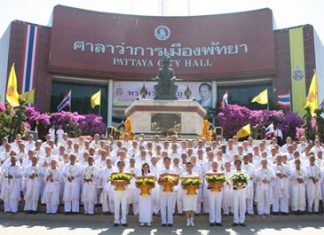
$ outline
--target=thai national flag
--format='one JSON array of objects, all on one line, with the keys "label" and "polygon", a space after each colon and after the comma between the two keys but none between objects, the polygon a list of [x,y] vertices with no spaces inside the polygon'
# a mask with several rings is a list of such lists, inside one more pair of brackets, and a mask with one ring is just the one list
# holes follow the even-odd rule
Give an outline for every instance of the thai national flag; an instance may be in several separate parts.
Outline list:
[{"label": "thai national flag", "polygon": [[274,126],[272,122],[266,129],[265,132],[266,137],[272,137],[274,134]]},{"label": "thai national flag", "polygon": [[291,98],[290,93],[286,93],[288,94],[284,94],[278,95],[278,105],[282,107],[283,108],[289,108],[291,105]]},{"label": "thai national flag", "polygon": [[71,90],[70,90],[60,103],[57,107],[57,111],[59,112],[64,109],[64,108],[68,106],[70,107],[71,105]]},{"label": "thai national flag", "polygon": [[35,88],[35,84],[37,76],[38,62],[39,57],[38,55],[40,42],[39,44],[40,36],[40,27],[34,25],[28,24],[24,24],[23,46],[22,55],[22,61],[20,70],[22,75],[22,79],[20,79],[20,83],[21,93],[29,92]]},{"label": "thai national flag", "polygon": [[228,92],[226,91],[223,96],[223,98],[221,102],[220,107],[222,109],[226,108],[228,105]]},{"label": "thai national flag", "polygon": [[324,99],[323,99],[320,105],[320,107],[323,111],[324,109]]}]

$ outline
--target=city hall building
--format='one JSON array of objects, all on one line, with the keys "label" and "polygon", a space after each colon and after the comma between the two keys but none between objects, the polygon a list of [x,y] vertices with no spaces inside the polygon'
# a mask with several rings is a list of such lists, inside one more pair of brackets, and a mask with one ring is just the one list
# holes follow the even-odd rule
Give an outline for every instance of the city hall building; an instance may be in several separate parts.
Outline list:
[{"label": "city hall building", "polygon": [[251,108],[267,108],[250,102],[252,98],[265,89],[269,89],[270,108],[276,108],[278,95],[291,94],[291,111],[302,114],[308,90],[315,68],[318,76],[320,103],[324,97],[324,70],[323,47],[311,25],[304,25],[284,29],[274,30],[272,10],[264,9],[245,12],[216,15],[169,17],[143,16],[96,12],[58,5],[54,8],[50,27],[14,20],[1,38],[1,59],[0,63],[1,79],[0,95],[4,100],[6,83],[11,65],[15,63],[19,93],[35,89],[36,98],[35,104],[42,112],[55,112],[61,100],[71,89],[72,99],[71,111],[82,113],[99,113],[99,107],[92,109],[90,103],[90,96],[101,89],[101,100],[100,113],[109,125],[119,122],[125,118],[124,112],[131,102],[139,97],[141,89],[144,85],[148,92],[146,99],[154,98],[154,79],[164,57],[170,57],[173,69],[177,78],[178,91],[177,95],[178,99],[186,99],[184,92],[188,86],[192,92],[191,98],[195,99],[205,107],[217,109],[224,93],[228,91],[230,103],[245,105]]}]

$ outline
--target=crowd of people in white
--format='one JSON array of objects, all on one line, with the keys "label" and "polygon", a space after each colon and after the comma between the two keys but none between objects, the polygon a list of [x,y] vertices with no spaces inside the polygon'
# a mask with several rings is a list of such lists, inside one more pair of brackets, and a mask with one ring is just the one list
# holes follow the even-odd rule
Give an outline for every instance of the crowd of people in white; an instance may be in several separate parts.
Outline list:
[{"label": "crowd of people in white", "polygon": [[[222,226],[222,216],[233,214],[233,226],[244,226],[245,214],[256,214],[266,216],[270,214],[308,213],[320,213],[320,202],[324,197],[324,174],[323,143],[318,139],[311,143],[304,136],[297,142],[288,137],[284,146],[278,146],[276,138],[269,141],[255,141],[250,137],[247,141],[239,142],[235,136],[227,141],[220,138],[215,141],[207,142],[203,139],[197,140],[180,140],[173,136],[167,141],[155,136],[151,141],[140,136],[134,140],[128,140],[127,133],[124,140],[115,140],[111,137],[106,140],[100,140],[99,135],[95,135],[92,141],[82,137],[72,139],[65,133],[61,133],[57,136],[48,135],[45,141],[34,141],[31,135],[24,141],[18,134],[13,142],[9,143],[7,138],[3,138],[0,148],[0,195],[5,213],[17,213],[19,201],[24,201],[24,211],[37,214],[39,203],[46,204],[46,213],[56,215],[60,204],[64,204],[64,213],[79,213],[81,205],[85,214],[90,215],[101,212],[114,214],[114,226],[122,225],[127,227],[127,214],[139,215],[139,223],[143,226],[151,226],[153,214],[161,214],[161,226],[173,226],[173,214],[187,212],[187,226],[194,226],[194,214],[209,213],[209,226]],[[167,173],[178,174],[180,178],[188,176],[199,176],[202,183],[195,196],[186,195],[180,183],[174,186],[174,192],[162,192],[162,186],[157,183],[151,191],[151,195],[141,196],[134,183],[136,176],[154,176],[159,180],[159,175]],[[239,170],[249,175],[249,182],[241,188],[236,188],[229,181],[225,182],[220,192],[211,192],[204,178],[205,174],[212,172],[221,172],[227,177]],[[108,177],[114,172],[128,172],[134,176],[125,191],[115,191]]]}]

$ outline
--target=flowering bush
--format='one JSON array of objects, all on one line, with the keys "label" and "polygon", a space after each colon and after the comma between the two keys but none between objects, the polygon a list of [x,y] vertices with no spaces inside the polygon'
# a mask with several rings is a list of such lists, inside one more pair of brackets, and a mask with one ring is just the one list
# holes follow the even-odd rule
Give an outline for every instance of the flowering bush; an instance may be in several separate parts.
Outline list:
[{"label": "flowering bush", "polygon": [[280,128],[286,136],[296,137],[297,139],[297,129],[304,125],[305,121],[299,116],[293,113],[288,113],[286,114],[285,114],[283,119],[281,123],[278,123],[278,128]]},{"label": "flowering bush", "polygon": [[293,113],[289,113],[285,114],[281,109],[280,111],[274,110],[251,110],[243,106],[237,105],[229,105],[218,114],[218,122],[223,129],[225,138],[230,138],[241,128],[245,125],[249,123],[253,126],[257,125],[263,127],[267,127],[272,122],[276,124],[282,131],[284,135],[288,136],[295,137],[296,133],[296,128],[302,126],[304,122],[299,116]]},{"label": "flowering bush", "polygon": [[33,130],[36,126],[39,128],[47,128],[51,125],[57,128],[60,126],[67,132],[71,135],[76,136],[80,134],[86,135],[103,134],[106,129],[106,125],[103,121],[102,117],[93,114],[89,114],[81,115],[76,112],[67,112],[63,111],[49,114],[45,113],[40,113],[35,107],[31,106],[32,107],[26,107],[26,111],[27,121],[30,125]]},{"label": "flowering bush", "polygon": [[84,117],[83,118],[79,118],[79,124],[81,129],[82,135],[86,135],[103,134],[105,131],[107,126],[106,125],[103,121],[102,117],[92,114],[86,114],[82,116]]},{"label": "flowering bush", "polygon": [[5,104],[1,102],[0,103],[0,112],[5,112],[6,110]]},{"label": "flowering bush", "polygon": [[5,110],[0,112],[0,139],[1,139],[6,136],[9,136],[11,134],[11,130],[13,119],[13,115],[10,115],[10,111],[9,110]]}]

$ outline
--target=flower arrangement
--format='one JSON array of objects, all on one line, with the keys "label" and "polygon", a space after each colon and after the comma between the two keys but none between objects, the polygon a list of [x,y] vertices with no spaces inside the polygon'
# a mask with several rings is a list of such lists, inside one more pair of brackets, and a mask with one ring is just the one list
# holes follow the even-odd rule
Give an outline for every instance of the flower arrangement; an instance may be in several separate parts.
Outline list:
[{"label": "flower arrangement", "polygon": [[159,185],[160,183],[163,187],[163,192],[173,192],[173,186],[177,184],[178,184],[178,179],[179,179],[177,175],[164,174],[160,176],[159,181]]},{"label": "flower arrangement", "polygon": [[247,184],[250,177],[245,173],[241,172],[237,172],[233,174],[230,177],[230,179],[233,183],[234,184],[240,183]]},{"label": "flower arrangement", "polygon": [[206,175],[205,178],[208,183],[210,183],[219,182],[224,183],[226,180],[225,176],[222,174],[214,174],[210,175]]},{"label": "flower arrangement", "polygon": [[189,178],[184,178],[181,183],[182,187],[187,191],[186,194],[187,195],[197,195],[197,193],[196,191],[199,187],[201,183],[199,177],[190,177],[192,178],[187,177]]},{"label": "flower arrangement", "polygon": [[145,185],[149,185],[153,187],[155,186],[155,180],[151,178],[140,178],[139,180],[138,178],[135,182],[136,186]]},{"label": "flower arrangement", "polygon": [[200,178],[186,178],[182,180],[181,185],[184,186],[194,186],[199,187],[201,183],[199,179]]},{"label": "flower arrangement", "polygon": [[109,178],[113,185],[115,185],[115,190],[118,191],[125,191],[125,185],[129,184],[130,179],[131,181],[132,176],[130,174],[122,173],[113,173],[115,174],[111,174],[111,176]]},{"label": "flower arrangement", "polygon": [[143,196],[148,196],[150,195],[150,191],[155,185],[155,178],[153,177],[138,177],[135,182],[137,188],[139,188],[141,190],[140,195]]},{"label": "flower arrangement", "polygon": [[122,173],[115,173],[117,174],[112,174],[109,179],[111,181],[115,181],[119,180],[126,181],[130,181],[132,177],[128,174]]},{"label": "flower arrangement", "polygon": [[160,179],[161,182],[165,182],[172,183],[176,184],[178,181],[178,177],[170,175],[163,175],[165,176],[161,176]]}]

